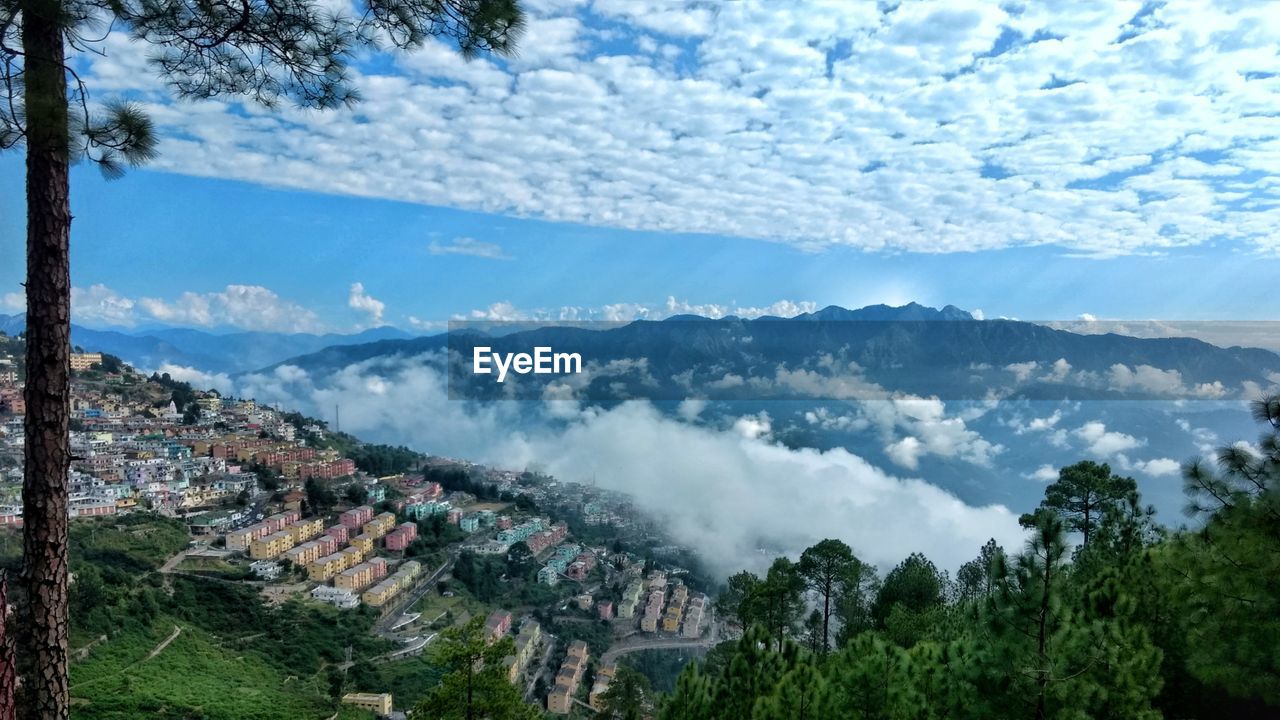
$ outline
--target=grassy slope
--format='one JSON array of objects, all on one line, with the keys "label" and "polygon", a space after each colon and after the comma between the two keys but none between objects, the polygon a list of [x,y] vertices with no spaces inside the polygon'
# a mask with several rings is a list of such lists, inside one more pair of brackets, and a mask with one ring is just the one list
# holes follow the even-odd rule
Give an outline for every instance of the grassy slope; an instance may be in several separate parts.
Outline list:
[{"label": "grassy slope", "polygon": [[75,700],[73,718],[120,720],[142,717],[169,718],[203,718],[209,720],[294,720],[331,717],[333,711],[323,698],[321,688],[285,676],[253,654],[236,654],[221,647],[215,637],[189,625],[156,657],[147,657],[157,644],[169,636],[177,621],[161,616],[149,630],[124,633],[96,649],[85,660],[72,666],[72,693]]}]

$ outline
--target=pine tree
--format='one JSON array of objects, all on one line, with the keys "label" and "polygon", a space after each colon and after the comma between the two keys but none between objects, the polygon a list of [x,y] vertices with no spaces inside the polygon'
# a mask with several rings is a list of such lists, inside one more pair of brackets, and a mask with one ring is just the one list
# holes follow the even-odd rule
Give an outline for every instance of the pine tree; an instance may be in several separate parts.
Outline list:
[{"label": "pine tree", "polygon": [[701,673],[698,663],[694,662],[685,667],[677,679],[674,691],[661,702],[658,720],[712,720],[718,716],[714,711],[712,681]]},{"label": "pine tree", "polygon": [[817,595],[821,603],[820,613],[821,621],[821,652],[826,653],[830,647],[830,621],[834,611],[845,594],[859,590],[863,569],[861,561],[856,558],[848,545],[836,539],[826,539],[803,551],[799,560],[798,571],[803,578],[809,590]]},{"label": "pine tree", "polygon": [[113,0],[107,3],[72,0],[0,0],[0,149],[25,146],[27,215],[25,443],[24,456],[24,561],[21,579],[25,595],[19,639],[24,717],[57,720],[68,717],[68,476],[70,460],[70,165],[81,157],[96,163],[108,177],[120,176],[123,166],[141,164],[155,156],[156,140],[151,122],[136,104],[109,102],[93,113],[90,90],[75,72],[76,54],[98,52],[111,34],[122,31],[154,49],[152,69],[181,98],[237,97],[267,106],[289,102],[305,108],[334,109],[358,101],[347,66],[357,53],[379,41],[403,50],[417,47],[433,36],[450,37],[464,55],[512,52],[524,19],[517,0],[365,0],[346,13],[334,13],[322,0],[240,0],[190,3],[173,0]]}]

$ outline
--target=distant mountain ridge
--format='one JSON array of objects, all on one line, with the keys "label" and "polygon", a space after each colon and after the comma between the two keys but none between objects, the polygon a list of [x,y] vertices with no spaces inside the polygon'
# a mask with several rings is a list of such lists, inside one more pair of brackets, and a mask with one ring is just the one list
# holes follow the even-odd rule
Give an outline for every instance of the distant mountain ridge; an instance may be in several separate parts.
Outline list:
[{"label": "distant mountain ridge", "polygon": [[[273,364],[287,358],[315,352],[327,347],[367,343],[388,339],[406,339],[414,336],[394,327],[384,326],[352,334],[321,334],[258,332],[250,331],[221,334],[187,328],[152,329],[133,333],[116,330],[99,330],[72,324],[72,344],[90,351],[110,353],[141,369],[155,369],[166,363],[191,367],[207,372],[235,374]],[[0,330],[13,336],[25,330],[25,314],[0,315]]]},{"label": "distant mountain ridge", "polygon": [[[642,360],[644,377],[609,375],[594,379],[586,395],[677,399],[718,389],[728,400],[760,392],[772,383],[829,380],[834,373],[857,374],[873,387],[946,397],[980,398],[995,383],[1016,384],[1021,397],[1071,397],[1086,399],[1165,397],[1172,392],[1198,393],[1205,398],[1237,396],[1250,382],[1264,387],[1280,374],[1280,355],[1265,349],[1215,346],[1192,338],[1137,338],[1113,334],[1080,334],[1016,320],[978,320],[954,305],[936,309],[912,303],[897,308],[881,305],[853,310],[832,306],[791,318],[723,319],[683,316],[594,330],[576,326],[550,326],[498,336],[466,333],[333,347],[280,362],[314,372],[330,372],[355,362],[399,356],[407,357],[447,348],[468,359],[474,346],[484,345],[496,352],[528,352],[535,346],[548,346],[559,352],[576,352],[595,366],[633,367]],[[449,378],[486,396],[495,386],[482,387],[468,371]],[[529,397],[534,397],[548,378],[532,379]]]}]

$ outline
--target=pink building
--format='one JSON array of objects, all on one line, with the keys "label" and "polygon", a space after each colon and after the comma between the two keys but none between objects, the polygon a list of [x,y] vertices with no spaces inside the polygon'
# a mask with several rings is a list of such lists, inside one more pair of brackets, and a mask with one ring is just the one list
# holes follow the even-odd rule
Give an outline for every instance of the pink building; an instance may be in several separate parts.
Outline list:
[{"label": "pink building", "polygon": [[336,552],[343,543],[337,538],[328,534],[319,536],[315,541],[321,548],[320,556],[325,556]]},{"label": "pink building", "polygon": [[451,524],[458,525],[464,513],[458,509],[450,509],[447,514],[447,521]]},{"label": "pink building", "polygon": [[399,551],[403,551],[417,536],[417,526],[413,523],[403,523],[385,537],[385,546],[388,550]]},{"label": "pink building", "polygon": [[600,619],[605,620],[613,619],[614,611],[614,607],[612,601],[602,601],[598,603],[597,608]]},{"label": "pink building", "polygon": [[349,538],[349,528],[345,525],[339,524],[326,529],[325,534],[334,537],[340,545],[348,542]]},{"label": "pink building", "polygon": [[387,562],[384,558],[378,557],[374,557],[367,561],[367,564],[371,566],[373,570],[373,577],[376,579],[381,579],[387,575]]},{"label": "pink building", "polygon": [[497,526],[498,530],[508,530],[512,528],[514,524],[512,519],[508,516],[500,516],[497,521]]},{"label": "pink building", "polygon": [[486,621],[486,643],[491,644],[501,638],[510,630],[512,619],[512,613],[502,610],[496,610],[489,615]]},{"label": "pink building", "polygon": [[368,506],[360,506],[343,512],[339,517],[340,524],[347,528],[353,530],[359,529],[366,523],[372,520],[374,512],[372,507]]}]

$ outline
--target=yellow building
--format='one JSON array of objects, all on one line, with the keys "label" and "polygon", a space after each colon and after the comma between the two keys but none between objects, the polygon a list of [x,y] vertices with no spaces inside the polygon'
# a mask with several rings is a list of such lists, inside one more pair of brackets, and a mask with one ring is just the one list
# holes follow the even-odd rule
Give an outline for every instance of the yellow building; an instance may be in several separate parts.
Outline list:
[{"label": "yellow building", "polygon": [[572,692],[568,685],[557,685],[548,696],[547,703],[547,709],[549,713],[564,715],[568,715],[572,707]]},{"label": "yellow building", "polygon": [[363,534],[368,535],[375,539],[380,538],[388,533],[396,525],[396,518],[394,514],[390,513],[382,513],[363,525],[362,530]]},{"label": "yellow building", "polygon": [[368,586],[375,578],[373,564],[365,562],[343,571],[336,576],[334,584],[338,588],[357,591]]},{"label": "yellow building", "polygon": [[347,561],[348,555],[338,552],[317,559],[308,566],[308,578],[313,581],[326,582],[334,577],[340,572],[347,569]]},{"label": "yellow building", "polygon": [[197,405],[203,410],[212,413],[216,413],[220,411],[221,407],[221,398],[214,396],[206,396],[196,400]]},{"label": "yellow building", "polygon": [[296,544],[318,537],[324,531],[324,524],[322,518],[314,518],[312,519],[300,520],[287,526],[286,529],[294,538]]},{"label": "yellow building", "polygon": [[[365,555],[372,553],[374,547],[375,537],[365,532],[350,539],[349,543],[351,547],[359,549]],[[367,523],[365,527],[369,527]]]},{"label": "yellow building", "polygon": [[309,541],[293,548],[284,553],[284,559],[291,561],[294,565],[300,567],[309,565],[319,559],[320,555],[324,548],[323,544],[317,541]]},{"label": "yellow building", "polygon": [[103,358],[101,353],[72,353],[70,356],[70,368],[72,371],[83,372],[91,369],[92,365],[101,363]]},{"label": "yellow building", "polygon": [[361,598],[366,604],[376,608],[381,607],[397,595],[400,591],[400,589],[394,580],[389,578],[377,584],[362,594]]},{"label": "yellow building", "polygon": [[280,531],[252,541],[249,547],[249,554],[252,559],[272,559],[292,548],[295,544],[292,535],[286,531]]},{"label": "yellow building", "polygon": [[662,621],[662,627],[663,631],[672,633],[676,632],[679,628],[683,612],[678,609],[673,608],[667,612]]},{"label": "yellow building", "polygon": [[346,557],[345,564],[346,568],[354,567],[362,562],[365,557],[365,552],[356,547],[348,547],[338,551]]},{"label": "yellow building", "polygon": [[392,695],[388,693],[350,693],[343,696],[342,702],[374,713],[379,716],[389,716],[392,711]]}]

